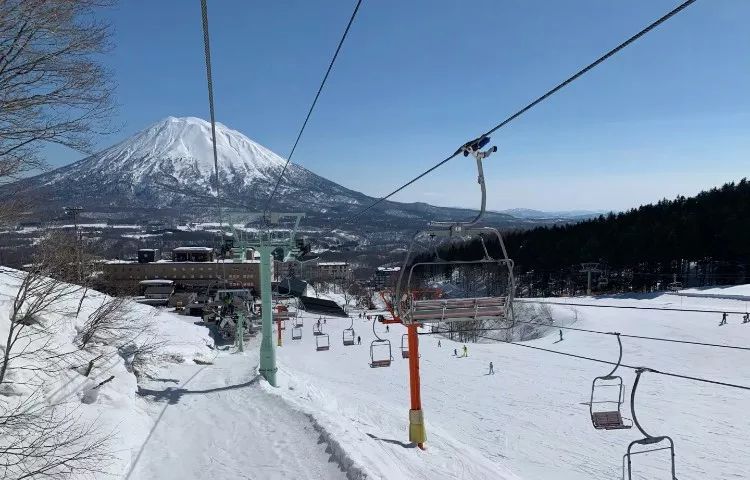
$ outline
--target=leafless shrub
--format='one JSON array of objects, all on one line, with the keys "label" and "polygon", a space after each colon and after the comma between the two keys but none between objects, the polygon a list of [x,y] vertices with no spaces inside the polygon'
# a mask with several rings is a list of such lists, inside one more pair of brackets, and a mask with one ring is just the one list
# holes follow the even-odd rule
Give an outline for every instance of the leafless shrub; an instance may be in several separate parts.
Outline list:
[{"label": "leafless shrub", "polygon": [[77,414],[77,409],[69,405],[50,405],[36,395],[31,395],[11,408],[0,402],[0,478],[14,480],[34,478],[66,479],[74,473],[82,477],[94,478],[106,472],[106,468],[113,457],[109,452],[110,435],[105,435],[98,431],[95,422],[82,422]]},{"label": "leafless shrub", "polygon": [[143,332],[143,322],[137,322],[130,312],[130,300],[120,297],[105,297],[100,304],[89,316],[77,335],[75,341],[81,348],[85,348],[92,342],[101,343],[107,345],[118,345],[126,343]]}]

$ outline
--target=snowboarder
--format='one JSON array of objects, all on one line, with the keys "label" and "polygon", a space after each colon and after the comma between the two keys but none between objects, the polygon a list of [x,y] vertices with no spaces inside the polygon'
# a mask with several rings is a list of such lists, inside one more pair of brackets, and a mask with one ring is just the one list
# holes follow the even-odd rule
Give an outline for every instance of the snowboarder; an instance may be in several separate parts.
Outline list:
[{"label": "snowboarder", "polygon": [[722,315],[722,319],[719,325],[720,326],[726,325],[727,323],[727,317],[728,315],[725,311]]},{"label": "snowboarder", "polygon": [[488,375],[494,375],[494,369],[493,362],[490,362],[489,365],[489,370]]},{"label": "snowboarder", "polygon": [[560,340],[558,341],[563,341],[563,332],[560,328],[559,332]]},{"label": "snowboarder", "polygon": [[357,338],[357,344],[360,345],[361,345],[361,338],[359,335]]},{"label": "snowboarder", "polygon": [[437,346],[440,347],[441,347],[441,342],[439,339],[438,342]]},{"label": "snowboarder", "polygon": [[746,323],[750,323],[750,313],[745,313],[743,317],[743,324]]},{"label": "snowboarder", "polygon": [[463,357],[467,357],[468,355],[468,349],[466,345],[464,343],[463,348]]}]

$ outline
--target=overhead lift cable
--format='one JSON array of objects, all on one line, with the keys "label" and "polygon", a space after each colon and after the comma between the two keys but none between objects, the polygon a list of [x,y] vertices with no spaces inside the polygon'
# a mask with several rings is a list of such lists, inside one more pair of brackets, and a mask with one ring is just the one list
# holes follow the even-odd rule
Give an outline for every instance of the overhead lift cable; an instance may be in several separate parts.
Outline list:
[{"label": "overhead lift cable", "polygon": [[690,309],[663,307],[650,307],[627,305],[593,304],[557,302],[544,300],[538,300],[520,299],[516,298],[515,301],[519,303],[545,304],[552,305],[579,307],[605,308],[624,309],[645,310],[666,311],[671,311],[691,313],[723,313],[744,315],[749,312],[743,311],[721,310]]},{"label": "overhead lift cable", "polygon": [[[516,342],[498,339],[481,335],[477,335],[477,337],[501,343],[505,343],[527,348],[589,361],[611,365],[617,365],[617,363],[586,356],[574,354]],[[709,379],[679,374],[663,371],[653,369],[649,369],[650,372],[661,375],[693,381],[740,389],[750,391],[750,386],[725,382]],[[618,366],[635,370],[642,368],[621,363]],[[452,333],[448,330],[434,332],[420,333],[420,335],[439,333]]]},{"label": "overhead lift cable", "polygon": [[300,129],[282,170],[278,177],[273,189],[266,202],[264,210],[264,217],[266,216],[271,206],[271,203],[274,197],[291,160],[313,111],[327,80],[352,24],[363,0],[358,0],[344,32],[340,40],[326,72],[323,78],[303,123]]},{"label": "overhead lift cable", "polygon": [[[218,213],[219,227],[221,238],[221,243],[220,247],[223,251],[225,245],[223,225],[221,198],[216,135],[216,128],[211,63],[207,0],[201,0],[202,25],[204,42],[204,51],[206,71],[209,107],[212,139],[213,157],[216,180],[215,184],[216,190],[216,201]],[[226,267],[225,262],[222,262],[222,279],[226,282]],[[218,263],[217,265],[217,278],[218,276]]]},{"label": "overhead lift cable", "polygon": [[[672,10],[594,61],[570,77],[501,122],[480,137],[488,136],[508,124],[585,74],[663,23],[695,2],[697,0],[687,0]],[[344,220],[339,226],[346,224],[359,217],[374,207],[398,193],[459,155],[463,150],[463,146],[451,155],[388,194],[378,199],[363,209]]]},{"label": "overhead lift cable", "polygon": [[[625,338],[629,338],[656,341],[675,343],[693,345],[715,348],[721,348],[750,351],[750,347],[724,344],[718,344],[661,337],[657,337],[633,335],[613,332],[608,332],[544,323],[523,321],[516,319],[514,323],[542,326],[557,329],[569,330],[595,334],[608,335],[618,335]],[[462,333],[485,332],[509,330],[515,327],[492,327],[490,328],[468,329],[461,329],[420,333],[420,335],[427,335],[449,333]]]}]

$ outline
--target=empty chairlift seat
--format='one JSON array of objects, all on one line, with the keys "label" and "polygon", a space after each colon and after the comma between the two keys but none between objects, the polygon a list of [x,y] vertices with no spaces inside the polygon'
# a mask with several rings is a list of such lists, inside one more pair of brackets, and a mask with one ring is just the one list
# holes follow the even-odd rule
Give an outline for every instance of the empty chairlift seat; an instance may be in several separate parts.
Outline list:
[{"label": "empty chairlift seat", "polygon": [[429,300],[413,300],[411,314],[412,321],[425,323],[432,322],[491,319],[496,318],[505,318],[507,311],[507,297],[478,297],[476,298],[435,299]]},{"label": "empty chairlift seat", "polygon": [[322,326],[322,325],[316,323],[314,324],[313,325],[313,335],[319,336],[317,335],[323,335]]},{"label": "empty chairlift seat", "polygon": [[385,339],[379,339],[372,342],[370,348],[371,361],[370,365],[372,368],[383,367],[390,367],[392,360],[391,344],[389,340]]},{"label": "empty chairlift seat", "polygon": [[292,330],[292,340],[298,340],[302,338],[302,328],[300,327],[293,327]]},{"label": "empty chairlift seat", "polygon": [[342,333],[342,337],[343,345],[346,346],[353,346],[355,343],[355,331],[351,328],[347,329],[344,329]]},{"label": "empty chairlift seat", "polygon": [[407,359],[409,358],[408,336],[408,335],[409,334],[404,334],[402,335],[401,344],[401,348],[402,358]]},{"label": "empty chairlift seat", "polygon": [[316,351],[325,351],[329,350],[330,346],[330,340],[328,335],[326,334],[321,334],[317,336],[316,337]]}]

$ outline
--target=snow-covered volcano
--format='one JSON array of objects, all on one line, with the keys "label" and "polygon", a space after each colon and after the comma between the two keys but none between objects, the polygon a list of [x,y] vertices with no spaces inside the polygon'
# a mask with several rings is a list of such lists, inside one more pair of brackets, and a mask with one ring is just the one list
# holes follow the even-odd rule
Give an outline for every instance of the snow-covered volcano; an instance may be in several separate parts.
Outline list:
[{"label": "snow-covered volcano", "polygon": [[[210,122],[194,117],[169,117],[117,144],[72,164],[19,182],[15,188],[32,192],[35,198],[44,200],[44,205],[55,208],[65,204],[81,205],[89,212],[129,212],[148,211],[150,216],[163,209],[174,210],[193,216],[212,216],[215,203],[215,179]],[[221,188],[225,206],[242,210],[261,210],[284,166],[285,159],[240,133],[217,123],[217,150]],[[334,224],[373,201],[372,197],[346,188],[291,162],[274,200],[274,208],[307,212],[307,224]],[[473,216],[470,210],[434,207],[423,203],[406,204],[394,202],[382,202],[366,220],[371,226],[378,225],[398,229],[402,226],[414,227],[415,222],[449,218],[465,218]],[[490,217],[496,222],[508,221],[510,216],[497,214]]]}]

